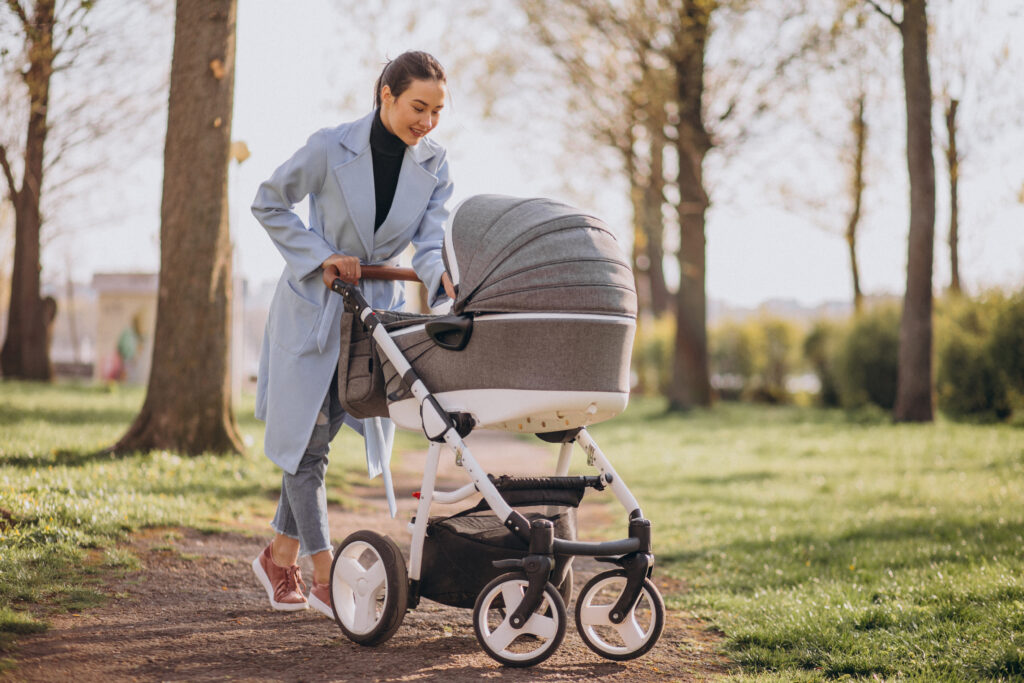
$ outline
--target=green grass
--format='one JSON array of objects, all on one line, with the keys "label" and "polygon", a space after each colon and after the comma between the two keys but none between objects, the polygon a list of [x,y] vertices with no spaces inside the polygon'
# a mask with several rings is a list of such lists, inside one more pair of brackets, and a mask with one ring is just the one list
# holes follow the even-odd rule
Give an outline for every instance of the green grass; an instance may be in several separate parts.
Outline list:
[{"label": "green grass", "polygon": [[[274,511],[280,484],[280,470],[262,454],[263,424],[253,419],[251,398],[238,408],[238,420],[249,449],[245,456],[205,455],[193,458],[164,451],[116,458],[99,452],[123,434],[145,397],[141,389],[1,382],[0,395],[0,605],[11,605],[0,610],[0,652],[11,641],[4,634],[23,633],[26,622],[43,628],[47,615],[55,610],[76,611],[102,603],[102,585],[108,573],[138,568],[138,559],[120,545],[129,532],[145,527],[186,526],[202,529],[257,527],[267,524]],[[335,501],[363,460],[361,441],[345,429],[334,446],[334,464],[328,471],[328,483]]]},{"label": "green grass", "polygon": [[[593,428],[594,435],[654,522],[658,569],[686,581],[688,591],[667,597],[670,605],[690,609],[723,631],[725,652],[738,664],[736,678],[781,681],[840,678],[933,680],[1024,679],[1024,429],[1003,425],[892,425],[876,412],[845,413],[807,409],[724,405],[682,416],[665,414],[662,402],[637,400],[623,416]],[[122,435],[141,403],[142,391],[83,386],[46,386],[0,382],[0,508],[11,515],[0,522],[0,653],[16,635],[39,630],[54,610],[81,610],[104,601],[103,583],[111,573],[135,569],[139,562],[124,545],[128,532],[146,527],[253,528],[267,523],[276,503],[281,473],[262,453],[262,424],[251,418],[251,403],[239,407],[239,422],[249,447],[247,455],[185,457],[165,451],[113,459],[96,453]],[[359,438],[343,429],[328,474],[333,499],[342,501],[348,478],[358,475],[364,461]],[[398,448],[423,448],[423,438],[401,437]]]},{"label": "green grass", "polygon": [[1021,679],[1024,675],[1024,430],[1004,425],[894,425],[876,417],[807,409],[723,405],[683,416],[666,414],[660,401],[636,401],[625,415],[591,430],[653,522],[658,570],[686,580],[691,590],[668,601],[693,611],[725,632],[725,652],[741,666],[738,677],[762,680],[814,680],[846,677],[931,680]]}]

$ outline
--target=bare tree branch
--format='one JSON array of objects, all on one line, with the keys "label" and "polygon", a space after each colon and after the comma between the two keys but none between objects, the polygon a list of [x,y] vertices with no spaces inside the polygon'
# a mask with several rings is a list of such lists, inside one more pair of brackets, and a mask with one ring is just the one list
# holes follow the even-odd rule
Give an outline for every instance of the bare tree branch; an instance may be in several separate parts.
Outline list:
[{"label": "bare tree branch", "polygon": [[896,20],[892,13],[884,9],[874,0],[864,0],[870,5],[880,14],[888,20],[895,27],[899,30],[902,28],[902,23]]},{"label": "bare tree branch", "polygon": [[2,169],[8,185],[11,198],[16,200],[19,194],[10,164],[7,155],[6,147],[0,143],[0,166]]},{"label": "bare tree branch", "polygon": [[29,23],[27,15],[24,8],[18,0],[7,0],[7,5],[18,17],[22,24],[23,28],[27,30]]}]

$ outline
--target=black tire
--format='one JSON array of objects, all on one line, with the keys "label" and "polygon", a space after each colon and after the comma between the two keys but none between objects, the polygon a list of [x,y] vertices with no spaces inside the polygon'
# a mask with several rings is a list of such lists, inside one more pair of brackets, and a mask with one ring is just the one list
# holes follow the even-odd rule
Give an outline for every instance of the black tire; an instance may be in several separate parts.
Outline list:
[{"label": "black tire", "polygon": [[[528,582],[526,575],[521,572],[511,572],[501,575],[486,585],[478,596],[473,612],[473,622],[477,640],[488,655],[503,665],[510,667],[526,667],[535,665],[545,660],[556,651],[565,636],[567,617],[565,607],[560,594],[550,582],[545,585],[544,597],[538,609],[526,624],[518,630],[512,629],[507,620],[517,607]],[[517,593],[521,596],[517,599],[509,593]],[[513,639],[503,643],[510,634]],[[509,603],[516,602],[506,606],[506,595]]]},{"label": "black tire", "polygon": [[645,579],[639,598],[626,620],[619,625],[612,624],[606,614],[602,614],[602,607],[610,608],[621,594],[626,582],[626,571],[619,569],[599,573],[587,583],[578,595],[575,610],[575,619],[578,633],[586,645],[593,651],[604,658],[617,661],[631,660],[641,656],[650,650],[659,639],[664,626],[665,608],[659,591],[650,580]]},{"label": "black tire", "polygon": [[[368,530],[361,530],[351,534],[339,545],[331,567],[330,592],[335,621],[347,637],[354,642],[367,646],[377,645],[391,638],[402,623],[408,604],[409,581],[404,558],[398,546],[390,537]],[[352,577],[363,572],[357,579]]]}]

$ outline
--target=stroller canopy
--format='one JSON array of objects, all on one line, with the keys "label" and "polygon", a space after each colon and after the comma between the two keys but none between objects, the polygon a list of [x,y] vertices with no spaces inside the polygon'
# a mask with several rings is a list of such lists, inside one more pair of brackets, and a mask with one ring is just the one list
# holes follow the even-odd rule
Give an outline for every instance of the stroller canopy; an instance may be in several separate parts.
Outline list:
[{"label": "stroller canopy", "polygon": [[636,317],[637,301],[633,277],[629,264],[613,234],[603,222],[562,203],[547,199],[527,199],[496,195],[477,195],[466,200],[456,209],[445,237],[444,262],[459,290],[452,314],[479,312],[548,312],[612,314]]}]

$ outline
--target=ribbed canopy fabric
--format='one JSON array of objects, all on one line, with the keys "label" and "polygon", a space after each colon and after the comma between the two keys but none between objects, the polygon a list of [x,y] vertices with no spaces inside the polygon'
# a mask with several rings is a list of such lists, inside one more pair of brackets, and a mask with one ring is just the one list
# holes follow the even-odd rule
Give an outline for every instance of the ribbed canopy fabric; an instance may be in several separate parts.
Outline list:
[{"label": "ribbed canopy fabric", "polygon": [[637,302],[633,276],[627,259],[613,234],[603,222],[563,203],[541,198],[519,198],[497,195],[476,195],[464,201],[453,215],[445,240],[444,261],[459,288],[451,313],[514,312],[547,312],[594,313],[636,316]]}]

